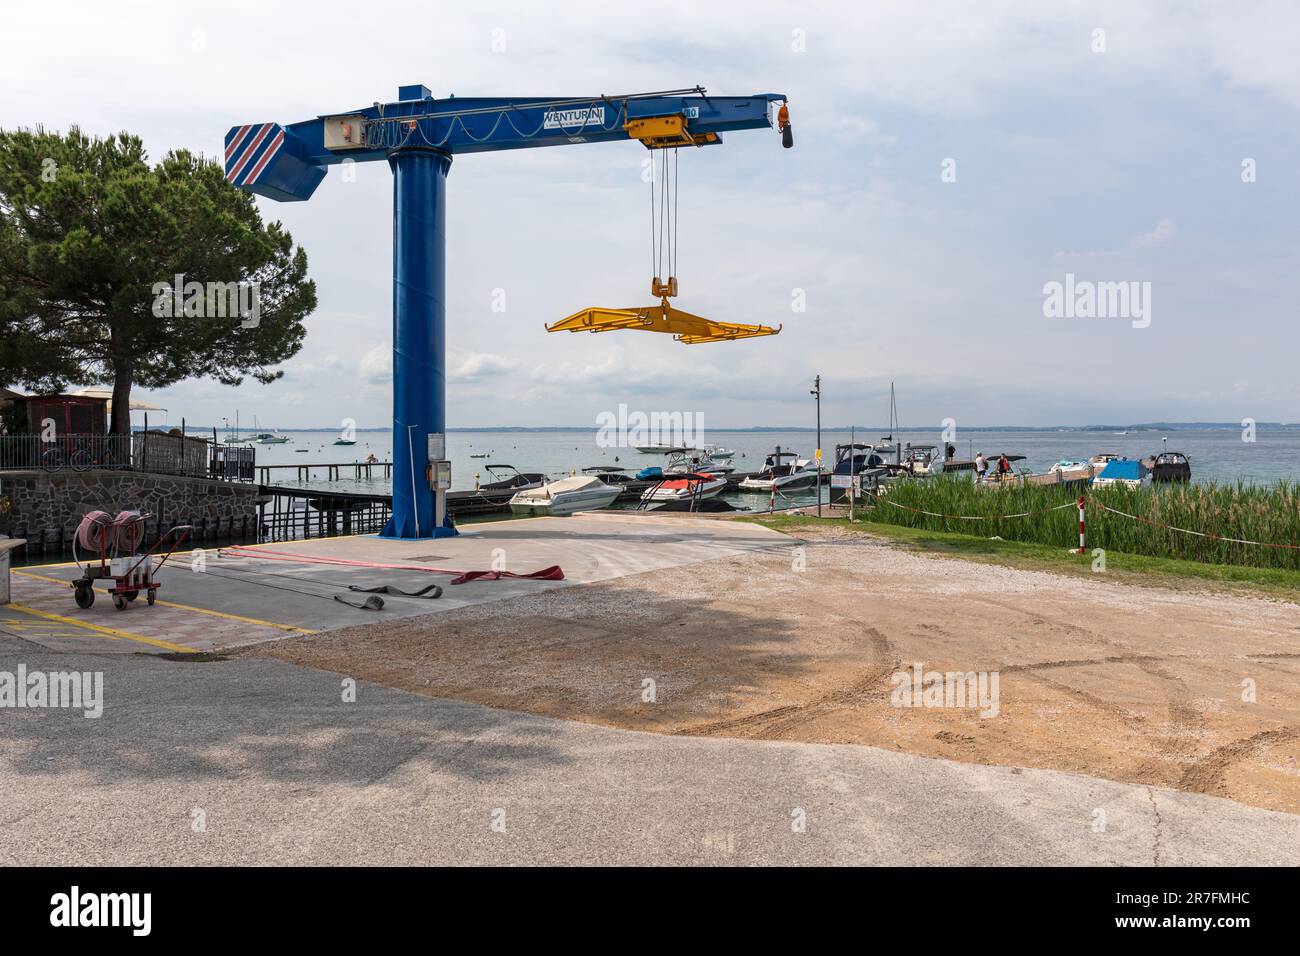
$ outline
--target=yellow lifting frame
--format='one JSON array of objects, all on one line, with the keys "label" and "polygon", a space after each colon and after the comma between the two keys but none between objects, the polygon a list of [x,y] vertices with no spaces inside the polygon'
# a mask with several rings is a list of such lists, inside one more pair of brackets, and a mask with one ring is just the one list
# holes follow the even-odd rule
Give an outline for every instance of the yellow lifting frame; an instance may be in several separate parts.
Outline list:
[{"label": "yellow lifting frame", "polygon": [[627,329],[673,334],[676,340],[685,344],[697,344],[779,334],[781,327],[720,322],[704,318],[672,307],[665,296],[659,305],[619,309],[595,307],[582,310],[546,328],[548,332],[603,332]]},{"label": "yellow lifting frame", "polygon": [[716,133],[693,134],[689,132],[686,119],[682,114],[634,119],[625,122],[624,128],[629,137],[639,139],[648,149],[659,149],[686,146],[701,146],[716,143],[721,141]]},{"label": "yellow lifting frame", "polygon": [[[669,297],[678,295],[677,277],[670,275],[666,282],[655,276],[651,284],[651,293],[661,297],[660,305],[614,309],[593,307],[579,311],[546,328],[548,332],[604,332],[620,330],[637,330],[672,334],[676,340],[685,344],[698,344],[780,334],[781,327],[719,322],[674,308],[669,303]],[[630,137],[640,140],[649,150],[712,144],[721,141],[715,133],[691,134],[684,114],[628,120],[623,127]]]}]

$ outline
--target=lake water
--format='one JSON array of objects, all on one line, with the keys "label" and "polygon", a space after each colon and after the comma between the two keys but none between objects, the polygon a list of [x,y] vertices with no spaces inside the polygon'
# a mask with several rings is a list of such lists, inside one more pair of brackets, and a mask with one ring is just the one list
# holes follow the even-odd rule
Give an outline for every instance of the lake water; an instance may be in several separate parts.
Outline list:
[{"label": "lake water", "polygon": [[[1061,458],[1087,458],[1102,451],[1139,459],[1162,449],[1161,437],[1169,437],[1168,448],[1190,456],[1194,481],[1269,483],[1281,479],[1300,480],[1300,430],[1259,430],[1255,442],[1245,442],[1237,428],[1156,432],[1034,431],[959,432],[955,442],[958,458],[968,458],[973,453],[1026,455],[1016,466],[1040,473]],[[641,454],[631,448],[599,448],[596,430],[550,431],[468,431],[447,433],[454,489],[473,489],[477,475],[485,483],[492,480],[484,466],[489,463],[508,463],[523,471],[539,471],[557,478],[588,466],[618,466],[634,470],[663,463],[662,456]],[[386,431],[358,431],[356,446],[334,446],[337,432],[288,432],[290,444],[257,446],[257,464],[351,463],[373,454],[381,461],[391,461],[391,434]],[[734,465],[738,471],[757,471],[775,445],[810,458],[815,447],[816,433],[803,431],[709,430],[705,442],[735,450]],[[389,493],[389,479],[324,481],[298,482],[292,469],[271,472],[271,483],[358,492]],[[823,430],[822,442],[826,461],[833,461],[835,445],[850,441],[850,431]],[[900,431],[896,437],[905,442],[941,444],[938,431]],[[766,510],[767,495],[730,495],[734,506]],[[812,493],[791,493],[786,504],[813,503]],[[856,441],[879,441],[879,432],[856,433]],[[486,453],[487,459],[470,457]]]}]

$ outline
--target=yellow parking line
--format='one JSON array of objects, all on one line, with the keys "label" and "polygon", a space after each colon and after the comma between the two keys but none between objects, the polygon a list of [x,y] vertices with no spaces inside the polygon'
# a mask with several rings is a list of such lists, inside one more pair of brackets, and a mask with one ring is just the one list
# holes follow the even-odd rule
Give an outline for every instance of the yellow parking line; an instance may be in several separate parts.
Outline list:
[{"label": "yellow parking line", "polygon": [[58,583],[70,589],[74,586],[72,581],[39,574],[33,572],[15,568],[11,570],[11,573],[21,575],[27,577]]},{"label": "yellow parking line", "polygon": [[318,631],[256,618],[244,616],[157,599],[156,604],[256,625],[269,627],[306,635],[319,633]]},{"label": "yellow parking line", "polygon": [[14,603],[10,603],[5,607],[42,618],[88,630],[116,639],[123,639],[141,643],[179,653],[196,653],[194,649],[159,639],[153,638],[95,624]]},{"label": "yellow parking line", "polygon": [[[307,635],[319,633],[318,631],[261,619],[234,614],[157,599],[156,604],[164,606],[246,623]],[[36,579],[52,582],[71,587],[71,582],[61,579],[22,570],[14,569],[13,573]]]}]

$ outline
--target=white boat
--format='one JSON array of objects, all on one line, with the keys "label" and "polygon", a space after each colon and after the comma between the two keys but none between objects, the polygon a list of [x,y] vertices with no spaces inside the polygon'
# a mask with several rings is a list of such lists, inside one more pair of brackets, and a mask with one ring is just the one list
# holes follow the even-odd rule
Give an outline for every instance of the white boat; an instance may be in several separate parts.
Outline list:
[{"label": "white boat", "polygon": [[789,475],[795,470],[795,462],[800,460],[797,453],[782,450],[779,446],[772,452],[767,454],[763,468],[749,477],[742,480],[738,486],[741,491],[764,492],[770,490],[775,479]]},{"label": "white boat", "polygon": [[[792,465],[779,464],[768,467],[758,474],[742,480],[738,486],[740,490],[752,492],[767,492],[773,489],[780,490],[790,490],[812,486],[817,482],[818,469],[811,459],[800,459],[791,454],[795,459]],[[776,456],[768,456],[770,461]]]},{"label": "white boat", "polygon": [[903,459],[900,470],[914,477],[921,477],[940,474],[944,469],[944,459],[939,447],[935,445],[913,444],[909,442],[905,446],[907,454]]},{"label": "white boat", "polygon": [[655,443],[646,443],[648,444],[632,446],[637,452],[645,454],[656,454],[660,455],[667,454],[681,447],[675,444]]},{"label": "white boat", "polygon": [[1093,456],[1088,460],[1088,465],[1091,470],[1091,474],[1094,478],[1100,474],[1110,462],[1121,459],[1119,455],[1111,453],[1102,453]]},{"label": "white boat", "polygon": [[561,516],[608,507],[621,493],[622,488],[605,484],[597,478],[586,476],[575,476],[562,479],[518,492],[510,500],[511,511],[516,514]]},{"label": "white boat", "polygon": [[717,475],[725,475],[734,472],[735,468],[726,458],[720,459],[698,449],[681,447],[666,450],[667,462],[661,469],[664,474],[674,473],[678,474],[705,473]]},{"label": "white boat", "polygon": [[1087,461],[1072,459],[1061,459],[1049,468],[1048,474],[1059,476],[1056,480],[1063,482],[1085,480],[1092,478],[1094,473],[1092,464]]},{"label": "white boat", "polygon": [[1093,480],[1092,485],[1096,488],[1101,488],[1113,486],[1141,487],[1150,483],[1151,479],[1150,471],[1139,461],[1126,459],[1117,459],[1108,463],[1102,471]]},{"label": "white boat", "polygon": [[685,473],[681,474],[665,474],[662,480],[642,493],[642,502],[676,502],[709,499],[720,493],[727,486],[727,479],[723,476],[704,473]]}]

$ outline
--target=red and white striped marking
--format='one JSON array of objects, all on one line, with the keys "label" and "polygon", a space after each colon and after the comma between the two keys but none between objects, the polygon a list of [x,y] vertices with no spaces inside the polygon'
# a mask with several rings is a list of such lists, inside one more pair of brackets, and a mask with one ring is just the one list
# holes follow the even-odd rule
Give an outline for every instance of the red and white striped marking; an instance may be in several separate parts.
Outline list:
[{"label": "red and white striped marking", "polygon": [[244,179],[244,185],[253,184],[272,158],[277,154],[284,142],[284,131],[281,129],[271,143],[262,157]]},{"label": "red and white striped marking", "polygon": [[1078,500],[1079,530],[1079,554],[1086,554],[1085,521],[1085,497],[1081,495]]},{"label": "red and white striped marking", "polygon": [[[227,175],[228,180],[233,184],[237,184],[241,173],[266,137],[275,125],[274,123],[264,123],[248,145],[243,147],[235,164],[229,168]],[[240,139],[244,138],[242,133]],[[232,148],[231,153],[235,152]]]},{"label": "red and white striped marking", "polygon": [[237,133],[226,147],[224,160],[228,165],[232,155],[239,147],[247,135],[251,128],[251,124],[241,127]]}]

